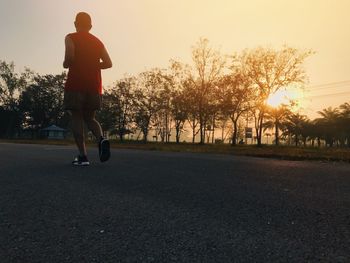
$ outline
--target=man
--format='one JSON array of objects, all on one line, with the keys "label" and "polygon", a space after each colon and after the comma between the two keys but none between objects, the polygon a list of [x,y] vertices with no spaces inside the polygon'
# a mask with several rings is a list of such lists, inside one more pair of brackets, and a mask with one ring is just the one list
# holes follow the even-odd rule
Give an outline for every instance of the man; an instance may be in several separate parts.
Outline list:
[{"label": "man", "polygon": [[63,64],[63,68],[69,68],[68,76],[65,86],[64,103],[65,109],[70,112],[72,119],[72,127],[74,138],[80,154],[72,162],[73,165],[84,166],[89,165],[84,137],[84,121],[98,141],[100,162],[106,162],[110,157],[110,145],[108,140],[103,138],[101,126],[95,118],[96,110],[99,110],[101,106],[102,82],[101,77],[101,69],[112,68],[112,63],[108,53],[102,42],[96,37],[89,33],[92,27],[91,18],[87,13],[81,12],[76,15],[75,23],[76,32],[67,35],[65,39],[65,56]]}]

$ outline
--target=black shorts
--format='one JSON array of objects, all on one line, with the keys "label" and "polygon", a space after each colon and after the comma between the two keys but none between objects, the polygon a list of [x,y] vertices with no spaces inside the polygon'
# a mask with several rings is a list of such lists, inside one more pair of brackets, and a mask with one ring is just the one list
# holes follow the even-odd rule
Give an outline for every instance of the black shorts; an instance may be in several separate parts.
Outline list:
[{"label": "black shorts", "polygon": [[101,94],[83,92],[65,91],[64,94],[64,109],[67,110],[99,110],[101,107]]}]

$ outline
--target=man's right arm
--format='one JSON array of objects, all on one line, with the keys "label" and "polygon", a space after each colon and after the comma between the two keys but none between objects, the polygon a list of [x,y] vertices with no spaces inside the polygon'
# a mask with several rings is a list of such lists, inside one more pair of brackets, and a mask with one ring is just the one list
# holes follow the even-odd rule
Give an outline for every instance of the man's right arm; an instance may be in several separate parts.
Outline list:
[{"label": "man's right arm", "polygon": [[69,68],[72,64],[74,60],[75,49],[73,40],[67,35],[65,39],[65,56],[63,64],[64,69],[65,68]]},{"label": "man's right arm", "polygon": [[112,62],[108,53],[105,47],[103,47],[101,57],[102,62],[100,64],[100,68],[103,69],[107,69],[112,67]]}]

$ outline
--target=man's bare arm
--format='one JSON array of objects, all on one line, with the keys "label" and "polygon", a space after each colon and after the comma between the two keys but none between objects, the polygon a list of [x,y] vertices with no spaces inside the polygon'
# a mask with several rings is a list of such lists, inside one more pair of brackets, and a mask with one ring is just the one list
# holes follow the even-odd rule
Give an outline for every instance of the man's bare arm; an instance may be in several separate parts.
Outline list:
[{"label": "man's bare arm", "polygon": [[100,64],[100,68],[103,69],[107,69],[112,67],[112,62],[108,53],[106,49],[104,47],[102,51],[101,58],[102,62]]},{"label": "man's bare arm", "polygon": [[75,49],[73,40],[68,36],[66,36],[65,41],[65,56],[63,64],[64,69],[65,68],[69,68],[72,64],[74,60]]}]

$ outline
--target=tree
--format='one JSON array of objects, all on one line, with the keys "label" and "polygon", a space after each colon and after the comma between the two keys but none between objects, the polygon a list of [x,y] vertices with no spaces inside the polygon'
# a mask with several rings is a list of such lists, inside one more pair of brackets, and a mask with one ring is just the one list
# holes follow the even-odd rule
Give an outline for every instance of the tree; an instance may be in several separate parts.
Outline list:
[{"label": "tree", "polygon": [[219,108],[222,116],[228,116],[232,122],[233,126],[232,141],[232,145],[237,145],[238,122],[243,113],[247,112],[250,108],[250,103],[252,99],[253,91],[250,84],[248,79],[244,78],[241,73],[236,71],[230,75],[227,75],[222,78],[216,92],[219,103]]},{"label": "tree", "polygon": [[317,140],[317,146],[320,147],[321,147],[321,140],[324,138],[323,125],[320,118],[318,118],[311,121],[310,124],[312,126],[312,130],[310,126],[310,130],[311,129],[309,133],[309,138],[312,140]]},{"label": "tree", "polygon": [[290,109],[285,105],[281,104],[283,105],[281,105],[277,107],[268,107],[267,111],[266,112],[266,117],[267,121],[263,124],[264,128],[264,130],[269,129],[274,129],[275,139],[275,145],[279,145],[279,132],[282,128],[283,124],[291,113]]},{"label": "tree", "polygon": [[43,76],[37,75],[34,78],[34,82],[25,89],[20,95],[19,106],[24,115],[24,125],[36,131],[49,125],[54,124],[67,127],[68,123],[68,119],[63,109],[64,85],[66,77],[65,73],[54,75],[48,74]]},{"label": "tree", "polygon": [[229,139],[232,139],[233,130],[233,126],[230,121],[230,117],[222,112],[219,112],[218,118],[217,119],[219,128],[221,129],[221,142],[224,143],[229,135],[231,135],[231,138]]},{"label": "tree", "polygon": [[185,123],[188,118],[188,114],[186,104],[186,100],[184,90],[184,83],[186,82],[187,74],[187,70],[188,72],[187,66],[175,60],[170,61],[169,75],[169,79],[172,87],[170,97],[170,109],[172,118],[174,122],[176,143],[179,143],[181,134],[184,130]]},{"label": "tree", "polygon": [[329,145],[331,148],[338,137],[339,139],[338,134],[339,136],[338,122],[340,114],[338,108],[334,108],[330,107],[327,108],[317,112],[321,115],[321,118],[316,119],[318,124],[318,125],[322,131],[324,140],[326,141],[326,145]]},{"label": "tree", "polygon": [[307,117],[304,115],[297,113],[293,113],[289,115],[288,115],[284,124],[284,135],[288,135],[290,138],[294,136],[294,140],[295,146],[298,146],[299,144],[300,139],[302,139],[303,131],[305,125],[308,121]]},{"label": "tree", "polygon": [[105,91],[102,96],[102,101],[101,108],[100,110],[96,112],[96,117],[98,120],[101,126],[104,133],[108,132],[106,131],[113,132],[116,126],[116,117],[117,119],[116,110],[116,105],[115,107],[116,102],[114,94],[113,95],[111,91]]},{"label": "tree", "polygon": [[9,63],[0,60],[0,122],[4,124],[0,129],[0,136],[10,137],[19,132],[21,128],[22,114],[18,106],[19,101],[18,100],[20,94],[27,85],[32,82],[33,76],[33,72],[26,68],[24,72],[19,74],[15,72],[15,66],[13,62]]},{"label": "tree", "polygon": [[186,121],[188,118],[188,114],[186,110],[186,108],[184,96],[183,92],[179,91],[174,91],[171,96],[171,113],[174,121],[176,136],[175,134],[176,142],[177,143],[179,143],[181,134],[184,130],[184,126]]},{"label": "tree", "polygon": [[137,127],[142,131],[143,137],[144,142],[147,142],[147,138],[152,119],[155,115],[160,107],[159,102],[159,94],[160,86],[163,85],[163,77],[159,69],[155,69],[143,72],[138,76],[135,87],[133,104],[134,106],[134,121]]},{"label": "tree", "polygon": [[271,48],[266,48],[260,47],[250,50],[246,49],[240,56],[236,56],[237,61],[241,64],[244,76],[250,80],[256,90],[256,100],[255,107],[257,111],[256,116],[256,123],[257,139],[258,145],[261,145],[261,138],[263,130],[263,124],[266,114],[266,102],[269,96],[282,88],[293,85],[302,85],[306,80],[306,74],[302,66],[306,58],[312,54],[312,51],[301,51],[297,49],[285,46],[279,50],[275,50]]},{"label": "tree", "polygon": [[189,79],[191,83],[190,87],[194,88],[196,97],[195,98],[196,107],[198,111],[200,139],[200,143],[205,143],[205,132],[208,120],[211,120],[214,113],[213,111],[214,97],[214,88],[220,77],[223,71],[226,61],[219,51],[213,50],[209,45],[209,41],[201,37],[192,50],[192,59],[194,64],[194,68]]},{"label": "tree", "polygon": [[32,79],[33,77],[33,72],[26,68],[23,73],[19,74],[15,72],[15,66],[13,62],[9,63],[0,60],[0,105],[6,108],[7,107],[9,108],[17,102],[19,93],[23,90]]},{"label": "tree", "polygon": [[158,71],[159,78],[157,84],[157,90],[158,94],[157,99],[157,103],[158,107],[156,112],[153,117],[153,125],[156,131],[156,138],[158,138],[158,134],[161,138],[161,142],[169,142],[171,134],[172,126],[172,115],[171,113],[172,109],[171,105],[172,99],[172,95],[174,91],[174,85],[172,76],[163,70]]},{"label": "tree", "polygon": [[131,77],[127,77],[118,81],[112,91],[111,95],[113,99],[112,108],[114,115],[115,124],[114,127],[114,131],[119,137],[122,142],[125,135],[132,132],[132,124],[134,111],[133,107],[134,95],[135,78]]},{"label": "tree", "polygon": [[184,89],[182,93],[182,97],[183,101],[182,106],[186,107],[184,108],[183,108],[186,113],[187,120],[192,130],[192,143],[195,143],[195,139],[197,135],[200,131],[200,128],[198,128],[200,121],[199,123],[200,116],[199,118],[199,113],[200,111],[198,103],[197,98],[198,91],[192,81],[188,80],[187,80],[185,81],[184,82]]},{"label": "tree", "polygon": [[[307,140],[309,139],[314,140],[315,138],[315,136],[313,130],[315,128],[314,123],[307,118],[306,118],[304,122],[301,125],[301,129],[300,133],[301,137],[304,147],[306,147]],[[312,143],[313,145],[313,142]]]},{"label": "tree", "polygon": [[350,147],[350,105],[347,101],[339,106],[340,111],[338,119],[339,119],[339,123],[340,129],[344,138],[345,141],[346,139],[347,146]]}]

